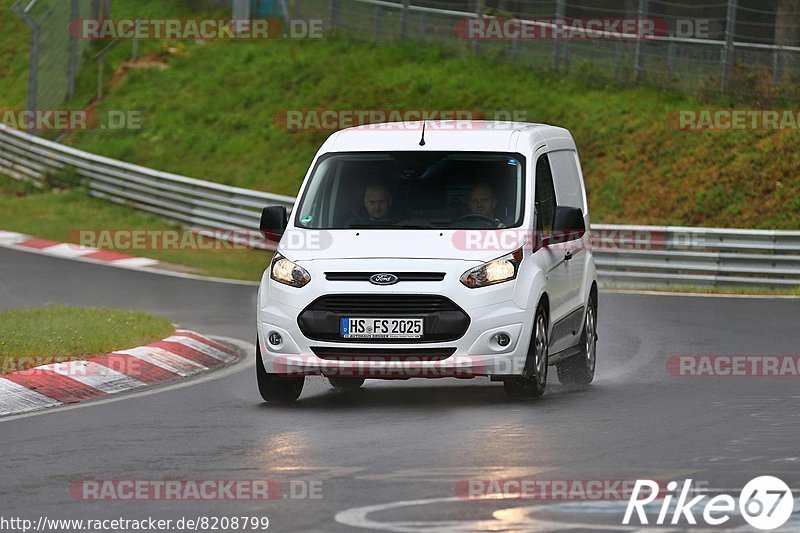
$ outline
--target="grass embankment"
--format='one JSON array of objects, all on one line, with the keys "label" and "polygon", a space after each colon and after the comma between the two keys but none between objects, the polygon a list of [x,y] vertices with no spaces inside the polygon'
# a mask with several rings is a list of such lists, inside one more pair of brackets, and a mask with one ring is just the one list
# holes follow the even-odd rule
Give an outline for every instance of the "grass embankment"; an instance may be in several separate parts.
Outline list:
[{"label": "grass embankment", "polygon": [[[0,228],[61,242],[77,242],[76,233],[81,230],[170,230],[176,227],[161,219],[135,210],[92,198],[79,189],[41,191],[0,175]],[[25,110],[28,76],[28,53],[29,31],[18,15],[10,10],[15,0],[0,0],[0,71],[0,110]],[[235,279],[258,280],[272,255],[262,251],[239,250],[221,251],[187,250],[136,250],[126,249],[119,252],[153,258],[188,267],[198,274]],[[161,0],[139,0],[135,2],[118,2],[114,4],[114,16],[118,18],[137,17],[183,18],[201,16],[185,2],[165,2]],[[130,69],[159,68],[160,62],[143,61],[132,64],[128,63],[132,46],[130,42],[122,42],[107,55],[107,92]],[[104,42],[91,46],[78,77],[76,95],[64,108],[84,108],[95,96],[97,79],[96,62],[91,59]],[[179,53],[185,44],[145,41],[140,43],[140,53],[145,57],[166,53]],[[228,9],[202,13],[221,16],[229,15]],[[107,130],[108,142],[114,143],[118,133]],[[111,102],[109,109],[130,109],[116,107]]]},{"label": "grass embankment", "polygon": [[287,131],[275,124],[275,115],[289,109],[419,109],[424,106],[429,76],[434,78],[431,109],[507,110],[524,111],[529,120],[563,125],[573,132],[583,159],[593,222],[692,225],[791,229],[800,227],[800,135],[795,131],[746,131],[688,132],[676,130],[667,119],[672,111],[709,107],[692,98],[643,88],[633,89],[587,85],[572,79],[563,79],[433,44],[373,43],[342,37],[317,40],[287,40],[193,44],[147,59],[161,63],[159,69],[129,69],[99,109],[131,109],[143,111],[143,129],[136,131],[81,131],[68,136],[67,143],[97,153],[203,179],[285,194],[295,194],[312,156],[329,132],[321,131]]},{"label": "grass embankment", "polygon": [[[419,109],[424,105],[429,75],[434,79],[431,109],[478,109],[490,116],[495,109],[524,112],[529,120],[563,125],[573,132],[582,155],[593,222],[690,225],[792,229],[800,228],[800,138],[795,131],[745,131],[692,133],[675,130],[666,119],[672,111],[709,107],[693,98],[646,89],[620,89],[612,86],[592,85],[519,66],[504,65],[488,54],[477,57],[467,51],[431,44],[373,43],[342,37],[300,41],[283,40],[248,42],[142,42],[140,62],[126,63],[131,43],[122,43],[108,55],[106,98],[96,104],[99,111],[132,110],[143,112],[142,130],[127,131],[94,130],[71,133],[63,141],[78,147],[108,156],[203,179],[291,195],[295,194],[312,156],[329,131],[287,131],[276,124],[275,116],[288,109]],[[157,229],[171,226],[159,219],[90,198],[79,191],[36,193],[7,181],[0,182],[0,227],[62,241],[75,229]],[[146,251],[130,252],[196,268],[206,275],[257,280],[270,257],[262,252]],[[27,31],[15,15],[0,19],[4,32],[0,34],[0,109],[24,107]],[[147,1],[115,4],[114,16],[203,16],[182,2]],[[96,81],[93,62],[78,77],[78,95],[68,107],[84,107],[91,99]],[[12,1],[0,0],[2,9]]]},{"label": "grass embankment", "polygon": [[[80,189],[43,191],[0,175],[0,229],[14,231],[60,242],[80,243],[80,230],[174,230],[178,229],[158,217],[91,197]],[[195,247],[187,249],[120,249],[116,251],[132,255],[142,256],[189,267],[193,273],[216,277],[250,280],[258,280],[271,259],[271,252],[246,249],[227,249],[206,250]]]},{"label": "grass embankment", "polygon": [[53,306],[44,307],[0,312],[0,374],[56,362],[76,360],[151,343],[169,336],[175,331],[169,320],[143,312],[114,309]]}]

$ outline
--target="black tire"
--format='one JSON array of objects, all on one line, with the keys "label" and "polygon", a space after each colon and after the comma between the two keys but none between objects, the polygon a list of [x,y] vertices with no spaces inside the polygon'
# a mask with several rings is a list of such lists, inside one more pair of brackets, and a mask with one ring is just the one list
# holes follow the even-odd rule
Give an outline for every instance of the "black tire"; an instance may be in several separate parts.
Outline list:
[{"label": "black tire", "polygon": [[354,378],[330,377],[328,379],[332,387],[337,390],[346,391],[351,390],[355,390],[361,387],[365,383],[365,378],[361,378],[355,377]]},{"label": "black tire", "polygon": [[540,305],[537,309],[525,366],[522,376],[512,376],[505,378],[503,382],[505,393],[510,397],[515,399],[534,398],[541,396],[545,390],[547,382],[549,347],[548,331],[549,325],[546,312]]},{"label": "black tire", "polygon": [[289,377],[276,374],[267,373],[265,369],[261,355],[260,346],[257,338],[256,343],[256,375],[260,394],[264,401],[270,403],[279,403],[286,404],[291,403],[298,399],[302,392],[305,380],[305,376],[295,377]]},{"label": "black tire", "polygon": [[557,364],[557,374],[559,382],[566,385],[587,385],[592,382],[595,374],[597,354],[596,350],[597,334],[597,299],[596,294],[593,290],[590,297],[580,343],[580,352]]}]

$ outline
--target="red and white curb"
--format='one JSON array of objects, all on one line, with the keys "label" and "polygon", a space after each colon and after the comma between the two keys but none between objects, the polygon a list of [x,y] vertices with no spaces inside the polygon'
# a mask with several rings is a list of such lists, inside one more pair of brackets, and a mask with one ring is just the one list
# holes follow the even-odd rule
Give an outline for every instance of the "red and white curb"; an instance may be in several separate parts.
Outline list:
[{"label": "red and white curb", "polygon": [[10,248],[64,258],[107,264],[113,266],[128,268],[160,270],[176,270],[175,265],[144,257],[133,256],[112,251],[42,239],[19,233],[0,230],[0,247]]},{"label": "red and white curb", "polygon": [[117,351],[85,360],[49,364],[0,376],[0,416],[14,415],[86,400],[100,398],[146,386],[187,377],[230,364],[238,360],[236,352],[230,348],[189,330],[176,330],[175,334],[158,342],[135,348]]}]

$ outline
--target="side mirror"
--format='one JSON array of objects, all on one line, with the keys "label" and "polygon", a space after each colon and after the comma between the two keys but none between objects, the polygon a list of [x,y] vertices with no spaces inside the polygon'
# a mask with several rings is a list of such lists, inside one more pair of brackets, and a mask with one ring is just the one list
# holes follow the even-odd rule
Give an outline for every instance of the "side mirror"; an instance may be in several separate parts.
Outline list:
[{"label": "side mirror", "polygon": [[278,242],[285,231],[288,223],[288,213],[285,206],[269,206],[263,209],[260,222],[260,230],[265,239],[269,241]]},{"label": "side mirror", "polygon": [[562,243],[582,238],[586,231],[582,209],[573,207],[561,206],[557,206],[555,213],[553,230],[551,234],[542,238],[542,246],[545,247],[555,243]]}]

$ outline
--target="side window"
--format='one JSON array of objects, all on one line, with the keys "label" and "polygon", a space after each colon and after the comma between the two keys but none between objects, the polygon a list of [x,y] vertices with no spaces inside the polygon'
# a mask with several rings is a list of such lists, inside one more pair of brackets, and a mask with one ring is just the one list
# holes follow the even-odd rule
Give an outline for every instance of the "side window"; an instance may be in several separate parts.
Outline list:
[{"label": "side window", "polygon": [[585,213],[584,197],[581,185],[580,176],[577,168],[575,152],[571,150],[559,150],[548,154],[552,168],[558,205],[581,208]]},{"label": "side window", "polygon": [[553,177],[548,157],[546,154],[539,157],[536,164],[535,190],[535,207],[537,215],[537,231],[547,233],[552,231],[556,207],[556,196],[553,181]]}]

